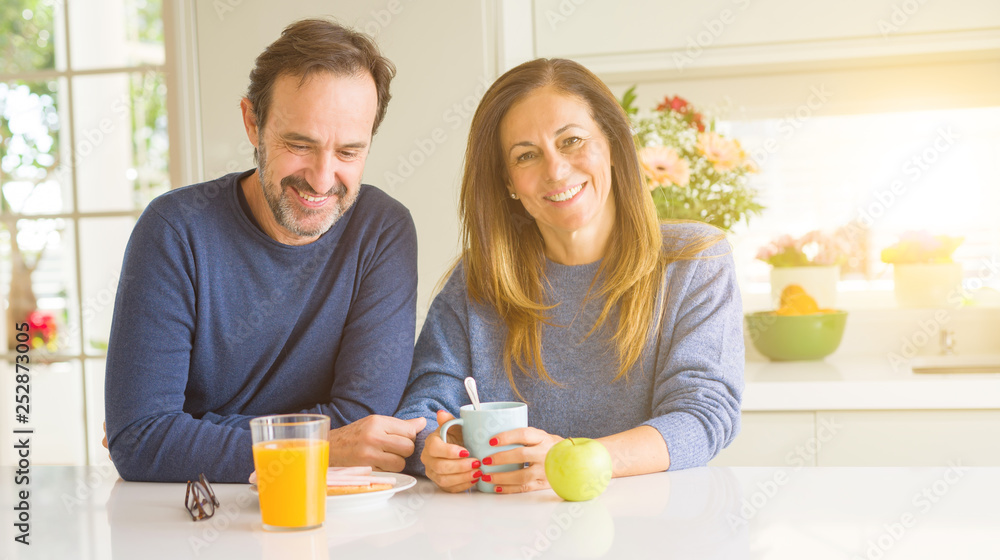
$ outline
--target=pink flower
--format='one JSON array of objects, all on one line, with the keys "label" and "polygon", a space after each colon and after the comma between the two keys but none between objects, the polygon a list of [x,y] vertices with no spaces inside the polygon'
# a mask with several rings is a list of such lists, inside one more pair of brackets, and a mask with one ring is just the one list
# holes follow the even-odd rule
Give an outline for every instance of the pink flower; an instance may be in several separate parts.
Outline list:
[{"label": "pink flower", "polygon": [[27,318],[31,338],[39,338],[44,342],[50,342],[55,336],[57,327],[55,318],[52,313],[35,310],[30,313]]},{"label": "pink flower", "polygon": [[642,149],[639,154],[642,168],[649,182],[651,190],[658,186],[671,184],[681,187],[687,186],[690,179],[690,165],[687,160],[681,157],[674,148],[662,146],[650,146]]},{"label": "pink flower", "polygon": [[820,231],[811,231],[798,239],[786,234],[772,240],[758,251],[756,258],[775,266],[837,265],[846,257],[850,250],[849,244],[838,236],[826,234]]},{"label": "pink flower", "polygon": [[669,110],[682,113],[687,111],[689,109],[690,103],[686,100],[676,95],[672,97],[665,97],[663,101],[655,109],[659,111]]},{"label": "pink flower", "polygon": [[743,162],[744,152],[738,143],[724,138],[716,132],[707,132],[698,135],[698,139],[697,146],[699,150],[713,165],[718,172],[725,172],[733,170]]},{"label": "pink flower", "polygon": [[690,125],[698,129],[699,132],[704,132],[705,128],[703,115],[695,110],[687,100],[675,95],[672,97],[665,97],[663,101],[656,107],[656,111],[671,111],[677,113],[682,116],[684,121]]},{"label": "pink flower", "polygon": [[777,250],[772,243],[764,246],[759,249],[755,258],[760,260],[767,261],[771,258],[777,254]]}]

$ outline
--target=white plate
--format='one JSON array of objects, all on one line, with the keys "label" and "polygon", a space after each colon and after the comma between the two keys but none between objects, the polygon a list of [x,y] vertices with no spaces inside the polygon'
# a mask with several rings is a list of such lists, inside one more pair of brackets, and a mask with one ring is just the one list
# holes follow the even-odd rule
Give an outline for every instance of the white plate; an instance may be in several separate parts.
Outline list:
[{"label": "white plate", "polygon": [[[373,472],[371,476],[390,478],[394,480],[394,486],[389,489],[355,494],[339,495],[327,495],[327,512],[357,511],[373,509],[384,506],[392,496],[415,485],[417,481],[414,477],[405,474]],[[252,492],[257,493],[257,487],[255,483],[249,487]]]},{"label": "white plate", "polygon": [[392,488],[378,491],[355,494],[327,496],[327,512],[355,511],[372,509],[384,506],[389,499],[398,492],[408,489],[415,485],[417,481],[414,477],[399,473],[372,473],[372,476],[384,477],[394,479],[395,483]]}]

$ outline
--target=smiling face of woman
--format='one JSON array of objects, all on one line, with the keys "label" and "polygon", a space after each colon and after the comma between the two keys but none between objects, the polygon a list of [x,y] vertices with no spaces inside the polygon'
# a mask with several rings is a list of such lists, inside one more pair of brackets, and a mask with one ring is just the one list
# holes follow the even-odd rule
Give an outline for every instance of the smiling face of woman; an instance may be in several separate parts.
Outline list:
[{"label": "smiling face of woman", "polygon": [[549,252],[557,245],[572,252],[572,246],[600,247],[602,251],[611,233],[615,215],[614,198],[611,193],[611,160],[608,140],[591,115],[590,106],[579,97],[561,92],[551,87],[543,87],[534,91],[511,107],[500,123],[502,155],[509,175],[508,190],[519,198],[525,209],[536,221]]}]

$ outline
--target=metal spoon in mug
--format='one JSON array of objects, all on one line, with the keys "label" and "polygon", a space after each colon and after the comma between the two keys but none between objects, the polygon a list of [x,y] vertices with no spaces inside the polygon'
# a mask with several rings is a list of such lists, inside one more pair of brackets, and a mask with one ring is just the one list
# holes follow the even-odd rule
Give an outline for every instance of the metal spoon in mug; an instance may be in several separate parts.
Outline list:
[{"label": "metal spoon in mug", "polygon": [[475,379],[470,376],[465,378],[464,384],[467,392],[473,405],[474,410],[479,410],[481,407]]}]

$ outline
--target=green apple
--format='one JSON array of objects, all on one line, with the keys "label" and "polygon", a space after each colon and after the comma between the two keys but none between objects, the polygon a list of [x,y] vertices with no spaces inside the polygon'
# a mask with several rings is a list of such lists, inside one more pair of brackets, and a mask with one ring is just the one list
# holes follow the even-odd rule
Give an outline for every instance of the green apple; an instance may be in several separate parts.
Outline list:
[{"label": "green apple", "polygon": [[598,441],[586,438],[567,438],[554,445],[547,453],[544,466],[547,478],[553,490],[563,499],[569,501],[583,501],[590,500],[602,494],[610,482],[613,470],[611,456],[605,447]]}]

